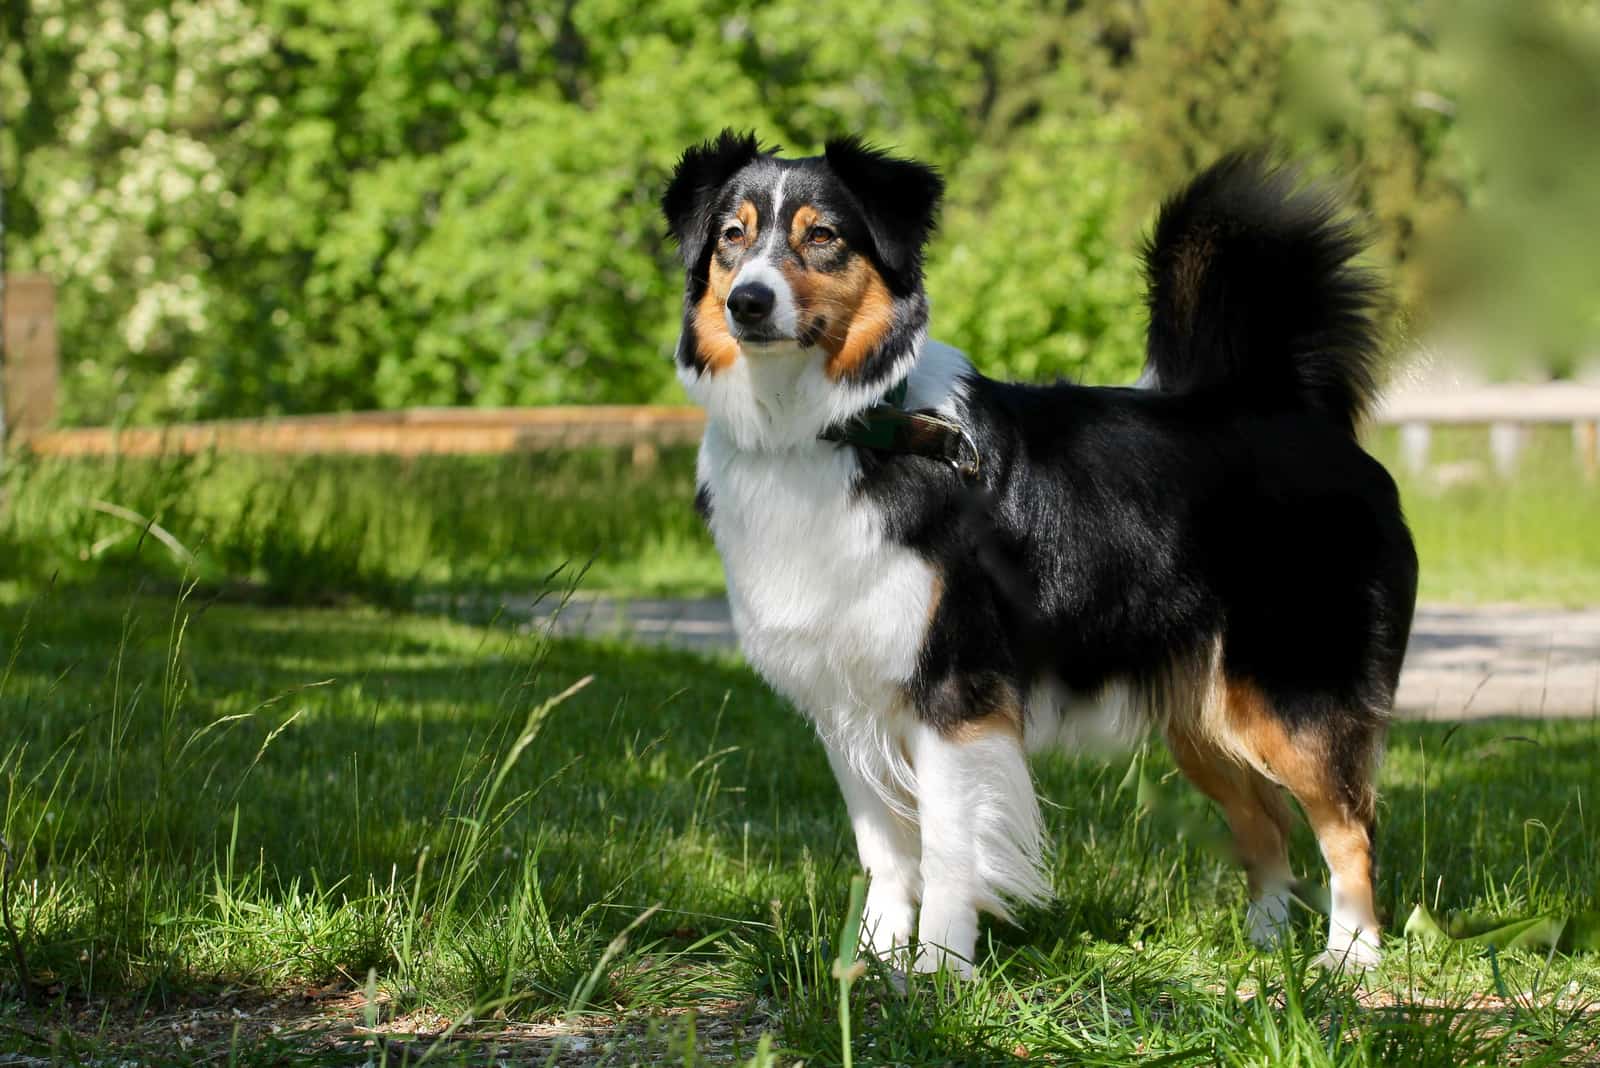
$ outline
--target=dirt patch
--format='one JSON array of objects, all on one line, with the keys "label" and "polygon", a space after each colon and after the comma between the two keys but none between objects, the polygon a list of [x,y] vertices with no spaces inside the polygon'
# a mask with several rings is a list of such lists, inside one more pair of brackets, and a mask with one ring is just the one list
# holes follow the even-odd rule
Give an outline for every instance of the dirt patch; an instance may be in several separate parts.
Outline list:
[{"label": "dirt patch", "polygon": [[125,997],[92,1002],[62,1001],[43,1009],[12,1008],[0,1014],[0,1052],[0,1068],[31,1068],[59,1062],[125,1065],[151,1060],[158,1063],[277,1063],[288,1060],[335,1064],[382,1060],[392,1064],[415,1063],[421,1059],[444,1064],[532,1064],[584,1068],[655,1061],[689,1052],[712,1063],[735,1063],[749,1058],[772,1021],[764,1003],[724,1000],[659,1012],[588,1016],[539,1022],[457,1019],[425,1009],[393,1015],[385,998],[370,1006],[362,990],[341,986],[270,992],[234,989],[168,999],[163,1006]]}]

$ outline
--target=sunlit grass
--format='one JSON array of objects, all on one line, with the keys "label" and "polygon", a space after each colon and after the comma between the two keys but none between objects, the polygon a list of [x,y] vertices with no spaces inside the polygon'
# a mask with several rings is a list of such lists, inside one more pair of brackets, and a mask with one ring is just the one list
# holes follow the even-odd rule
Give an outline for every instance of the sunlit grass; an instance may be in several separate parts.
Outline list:
[{"label": "sunlit grass", "polygon": [[[43,1004],[24,1016],[14,1007],[20,979],[5,957],[5,990],[27,1033],[47,1035],[91,1006],[171,1006],[220,990],[337,985],[360,991],[372,974],[383,1020],[410,1012],[439,1013],[465,1034],[582,1013],[589,1031],[659,1019],[655,1045],[628,1046],[611,1063],[678,1050],[684,1062],[691,1008],[772,1033],[784,1062],[841,1063],[838,981],[833,972],[851,875],[857,870],[842,803],[811,730],[734,660],[587,642],[360,608],[264,608],[105,585],[9,590],[0,606],[9,643],[1,688],[3,832],[16,854],[13,906],[30,983]],[[1276,957],[1249,949],[1243,929],[1243,881],[1205,836],[1185,837],[1185,827],[1221,824],[1156,749],[1144,755],[1146,774],[1170,801],[1146,811],[1125,783],[1128,766],[1051,757],[1037,764],[1054,850],[1056,901],[1013,926],[989,925],[979,983],[915,980],[904,997],[870,970],[850,991],[854,1064],[989,1063],[1025,1056],[1062,1063],[1536,1064],[1594,1055],[1600,959],[1389,943],[1386,964],[1362,986],[1306,966],[1319,944],[1319,918],[1302,914],[1294,946]],[[1596,908],[1600,727],[1595,720],[1397,726],[1385,770],[1379,848],[1380,905],[1396,927],[1415,903],[1509,913]],[[1297,837],[1297,866],[1321,877],[1314,842]]]},{"label": "sunlit grass", "polygon": [[[694,1060],[694,1010],[749,1033],[717,1056],[743,1062],[766,1032],[781,1059],[840,1064],[845,1056],[835,964],[855,859],[841,802],[812,732],[736,660],[548,638],[527,630],[525,611],[479,612],[502,599],[561,598],[583,569],[582,592],[697,594],[721,589],[720,567],[692,502],[692,454],[684,449],[642,469],[615,452],[489,459],[291,461],[229,457],[150,462],[13,462],[0,500],[0,787],[13,866],[4,891],[18,934],[0,934],[0,1045],[69,1060],[101,1057],[129,1039],[113,1022],[137,1007],[174,1009],[228,990],[374,989],[373,1026],[430,1013],[461,1030],[433,1059],[469,1056],[459,1036],[510,1023],[581,1019],[584,1035],[623,1030],[608,1063]],[[1153,749],[1142,767],[1169,803],[1147,811],[1124,784],[1128,765],[1046,758],[1036,766],[1055,843],[1055,903],[988,931],[977,984],[916,980],[903,997],[874,969],[849,990],[853,1063],[985,1063],[1016,1058],[1078,1063],[1439,1064],[1592,1060],[1600,1046],[1600,961],[1391,941],[1385,966],[1361,985],[1308,970],[1319,921],[1306,913],[1290,951],[1264,958],[1244,942],[1242,880],[1212,846],[1219,821]],[[1592,816],[1600,767],[1600,728],[1594,720],[1397,726],[1385,769],[1378,891],[1393,930],[1415,906],[1561,916],[1600,906],[1600,847]],[[1494,477],[1481,430],[1440,434],[1430,474],[1400,477],[1431,600],[1600,601],[1600,492],[1577,471],[1565,433],[1536,434],[1515,481]],[[235,1058],[270,1064],[307,1051],[303,1038],[219,1040]],[[471,603],[483,625],[394,611]],[[1315,846],[1303,832],[1294,844],[1299,869],[1320,874]],[[331,1062],[362,1062],[362,1046],[319,1045]],[[1375,451],[1392,461],[1393,435],[1376,434]],[[19,1008],[24,979],[38,1004]]]},{"label": "sunlit grass", "polygon": [[1400,466],[1396,433],[1373,434],[1373,451],[1395,472],[1421,561],[1420,596],[1431,601],[1522,602],[1565,605],[1600,604],[1600,477],[1583,471],[1567,426],[1533,430],[1513,476],[1498,475],[1490,459],[1487,430],[1480,427],[1444,428],[1434,432],[1429,468],[1421,474],[1409,474]]},{"label": "sunlit grass", "polygon": [[[665,450],[657,463],[641,467],[618,449],[526,454],[504,457],[342,457],[294,458],[218,455],[150,460],[58,460],[13,456],[0,483],[0,544],[14,574],[38,580],[106,574],[162,575],[173,585],[187,571],[209,586],[273,600],[313,603],[352,596],[397,605],[444,593],[498,589],[527,592],[585,569],[584,589],[693,595],[721,588],[721,570],[699,517],[694,512],[693,450]],[[185,551],[172,550],[160,536],[167,535]]]}]

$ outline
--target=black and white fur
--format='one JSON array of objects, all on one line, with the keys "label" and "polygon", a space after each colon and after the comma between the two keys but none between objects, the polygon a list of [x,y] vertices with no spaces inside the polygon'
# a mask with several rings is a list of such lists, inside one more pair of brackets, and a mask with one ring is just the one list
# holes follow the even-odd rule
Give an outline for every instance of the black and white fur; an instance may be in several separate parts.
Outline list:
[{"label": "black and white fur", "polygon": [[[749,137],[729,133],[684,153],[662,204],[686,263],[685,322],[676,360],[685,389],[709,414],[698,466],[699,500],[725,565],[735,628],[750,664],[815,723],[840,784],[870,883],[864,937],[876,953],[971,974],[980,914],[1047,897],[1043,836],[1026,751],[1160,729],[1187,775],[1224,808],[1251,882],[1251,932],[1271,945],[1288,916],[1288,813],[1279,786],[1302,801],[1333,873],[1329,960],[1370,965],[1380,952],[1372,889],[1373,782],[1413,611],[1417,563],[1392,480],[1357,444],[1353,429],[1372,399],[1378,351],[1373,280],[1350,264],[1360,245],[1326,200],[1255,156],[1227,157],[1166,204],[1147,250],[1150,323],[1145,389],[1018,385],[985,379],[956,350],[929,340],[920,261],[943,187],[933,170],[843,139],[815,158],[784,160]],[[964,479],[945,462],[818,440],[818,433],[860,413],[905,379],[908,409],[932,409],[962,424],[983,456],[978,476]],[[851,286],[870,293],[851,323],[840,319]]]}]

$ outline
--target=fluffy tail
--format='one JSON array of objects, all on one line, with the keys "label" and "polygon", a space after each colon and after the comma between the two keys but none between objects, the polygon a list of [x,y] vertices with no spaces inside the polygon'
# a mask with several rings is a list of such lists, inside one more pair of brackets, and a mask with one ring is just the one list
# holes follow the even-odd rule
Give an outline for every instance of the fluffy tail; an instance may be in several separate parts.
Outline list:
[{"label": "fluffy tail", "polygon": [[1268,409],[1316,411],[1350,432],[1375,399],[1381,345],[1377,311],[1384,291],[1374,274],[1350,264],[1365,244],[1334,200],[1321,191],[1300,189],[1297,177],[1258,154],[1234,154],[1215,163],[1165,204],[1144,253],[1150,320],[1145,381],[1167,392],[1218,391],[1234,401]]}]

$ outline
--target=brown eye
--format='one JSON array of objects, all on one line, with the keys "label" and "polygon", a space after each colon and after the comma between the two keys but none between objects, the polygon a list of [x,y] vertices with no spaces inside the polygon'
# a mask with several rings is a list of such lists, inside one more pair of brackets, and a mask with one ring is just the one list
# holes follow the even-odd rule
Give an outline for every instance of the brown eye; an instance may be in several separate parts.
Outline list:
[{"label": "brown eye", "polygon": [[837,235],[834,230],[825,226],[814,226],[808,231],[807,240],[814,245],[826,245],[834,241]]},{"label": "brown eye", "polygon": [[729,244],[736,244],[743,241],[745,234],[743,227],[738,225],[733,225],[726,228],[722,233],[722,239]]}]

